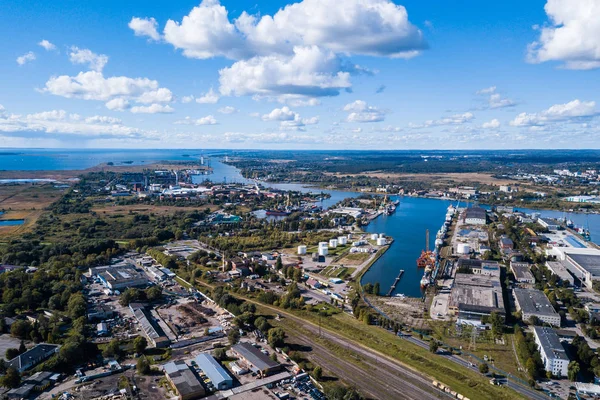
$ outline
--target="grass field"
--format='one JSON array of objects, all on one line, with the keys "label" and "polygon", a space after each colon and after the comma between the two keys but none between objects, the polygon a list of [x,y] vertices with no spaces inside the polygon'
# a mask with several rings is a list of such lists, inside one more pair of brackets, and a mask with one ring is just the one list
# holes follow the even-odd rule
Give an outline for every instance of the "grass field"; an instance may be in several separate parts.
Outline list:
[{"label": "grass field", "polygon": [[348,267],[334,266],[329,266],[320,272],[321,275],[331,278],[335,277],[336,278],[344,279],[352,274],[355,270],[355,268]]},{"label": "grass field", "polygon": [[92,211],[104,215],[126,215],[130,213],[138,213],[147,214],[152,213],[158,215],[168,215],[178,211],[191,211],[196,210],[203,211],[208,207],[212,212],[220,208],[217,206],[208,204],[198,207],[185,207],[165,206],[143,205],[105,205],[92,208]]},{"label": "grass field", "polygon": [[342,265],[359,265],[365,262],[371,255],[370,253],[349,253],[339,259],[336,263]]}]

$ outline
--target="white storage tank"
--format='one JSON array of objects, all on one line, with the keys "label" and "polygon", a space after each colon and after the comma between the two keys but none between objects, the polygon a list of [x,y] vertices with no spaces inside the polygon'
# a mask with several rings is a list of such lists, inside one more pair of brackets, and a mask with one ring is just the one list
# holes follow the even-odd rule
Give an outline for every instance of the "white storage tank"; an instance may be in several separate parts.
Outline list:
[{"label": "white storage tank", "polygon": [[469,254],[471,250],[469,245],[465,243],[459,243],[457,247],[457,253],[460,254]]},{"label": "white storage tank", "polygon": [[329,247],[334,248],[336,248],[338,244],[338,240],[336,239],[331,239],[329,242]]},{"label": "white storage tank", "polygon": [[329,244],[327,243],[329,242],[319,242],[319,243],[318,247],[321,248],[325,247],[326,248],[327,248]]},{"label": "white storage tank", "polygon": [[318,250],[319,257],[320,256],[327,256],[328,254],[328,247],[322,247],[320,246]]},{"label": "white storage tank", "polygon": [[307,246],[305,245],[299,245],[297,251],[298,255],[305,255],[307,252]]},{"label": "white storage tank", "polygon": [[377,240],[378,236],[378,234],[374,233],[375,234],[371,234],[370,239],[373,240]]},{"label": "white storage tank", "polygon": [[381,233],[377,236],[380,238],[384,238],[384,234],[382,233]]},{"label": "white storage tank", "polygon": [[376,242],[378,246],[383,246],[387,244],[387,242],[386,238],[382,237],[378,237],[380,238],[377,238],[377,242]]},{"label": "white storage tank", "polygon": [[348,238],[344,236],[340,236],[339,238],[338,236],[338,244],[341,245],[346,245],[348,240]]}]

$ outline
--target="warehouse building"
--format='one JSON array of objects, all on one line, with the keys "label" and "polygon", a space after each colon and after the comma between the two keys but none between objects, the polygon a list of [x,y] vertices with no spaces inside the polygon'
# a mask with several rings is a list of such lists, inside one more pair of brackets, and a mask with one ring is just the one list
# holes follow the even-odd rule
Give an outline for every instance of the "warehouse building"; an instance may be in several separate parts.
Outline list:
[{"label": "warehouse building", "polygon": [[97,275],[98,277],[106,287],[112,290],[120,290],[132,287],[146,286],[148,283],[147,277],[144,273],[137,270],[131,266],[126,266],[124,267],[109,267],[99,271]]},{"label": "warehouse building", "polygon": [[463,215],[463,222],[468,225],[486,225],[487,221],[487,213],[485,209],[478,207],[473,207],[466,209]]},{"label": "warehouse building", "polygon": [[513,290],[515,301],[517,311],[521,311],[523,321],[527,321],[534,316],[543,322],[559,327],[561,326],[561,318],[552,305],[546,296],[542,291],[533,289],[520,289],[518,288]]},{"label": "warehouse building", "polygon": [[593,289],[593,282],[599,280],[600,280],[600,254],[597,250],[589,253],[565,253],[565,259],[567,267],[575,272],[578,277],[587,288]]},{"label": "warehouse building", "polygon": [[568,370],[569,359],[563,346],[559,338],[554,329],[546,327],[536,327],[534,329],[534,334],[535,342],[540,353],[545,370],[552,373],[552,375],[559,377],[567,376]]},{"label": "warehouse building", "polygon": [[259,373],[263,376],[267,376],[274,372],[281,370],[282,366],[277,362],[272,360],[258,349],[249,343],[240,343],[232,347],[232,350],[236,356],[240,358],[242,362],[246,364],[252,371]]},{"label": "warehouse building", "polygon": [[570,274],[565,266],[562,262],[554,261],[547,261],[546,266],[552,273],[556,275],[560,278],[562,282],[568,282],[572,287],[574,284],[574,277]]},{"label": "warehouse building", "polygon": [[149,341],[154,347],[161,348],[166,347],[170,345],[170,341],[162,329],[154,320],[154,319],[147,310],[144,304],[136,303],[131,303],[129,307]]},{"label": "warehouse building", "polygon": [[458,317],[458,323],[478,324],[484,316],[489,316],[494,312],[504,317],[506,314],[499,277],[491,275],[457,273],[455,277],[454,285],[451,291],[449,299],[448,308],[449,312]]},{"label": "warehouse building", "polygon": [[196,357],[195,361],[199,367],[211,381],[215,388],[219,390],[223,390],[230,389],[233,385],[233,379],[219,363],[215,360],[213,356],[207,353],[201,353]]},{"label": "warehouse building", "polygon": [[205,396],[206,393],[204,388],[195,374],[184,361],[176,361],[165,364],[164,367],[165,375],[172,385],[178,394],[179,400],[191,400],[200,398]]},{"label": "warehouse building", "polygon": [[9,368],[11,367],[21,373],[39,364],[58,352],[60,347],[59,345],[42,343],[37,345],[7,362],[6,366]]}]

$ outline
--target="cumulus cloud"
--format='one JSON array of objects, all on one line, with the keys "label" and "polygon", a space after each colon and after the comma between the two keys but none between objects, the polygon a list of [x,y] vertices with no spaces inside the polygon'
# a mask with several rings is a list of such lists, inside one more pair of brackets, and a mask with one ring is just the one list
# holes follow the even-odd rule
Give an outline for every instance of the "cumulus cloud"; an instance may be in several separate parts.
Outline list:
[{"label": "cumulus cloud", "polygon": [[194,119],[188,116],[183,120],[176,121],[175,124],[182,125],[192,125],[196,126],[209,125],[214,125],[218,123],[216,119],[211,115],[209,115],[198,119]]},{"label": "cumulus cloud", "polygon": [[285,106],[281,108],[277,108],[273,110],[268,114],[263,115],[262,118],[263,121],[276,121],[280,122],[280,130],[304,130],[306,125],[314,125],[319,123],[319,117],[314,117],[303,119],[299,114],[299,113],[292,111],[289,107]]},{"label": "cumulus cloud", "polygon": [[202,104],[214,104],[218,102],[220,97],[216,92],[215,93],[212,87],[209,91],[198,98],[196,98],[196,102]]},{"label": "cumulus cloud", "polygon": [[428,120],[421,124],[409,124],[409,127],[417,129],[420,128],[426,128],[438,126],[461,125],[465,124],[472,121],[475,117],[473,113],[469,112],[466,112],[461,114],[455,114],[449,117],[445,117],[437,120]]},{"label": "cumulus cloud", "polygon": [[52,43],[45,39],[38,43],[38,45],[42,47],[46,50],[48,51],[55,50],[56,48],[56,46]]},{"label": "cumulus cloud", "polygon": [[30,51],[19,57],[16,60],[17,64],[21,65],[21,66],[36,59],[36,54]]},{"label": "cumulus cloud", "polygon": [[[236,61],[233,65],[220,71],[220,91],[222,95],[273,97],[289,94],[310,98],[337,95],[342,90],[350,87],[350,74],[372,73],[359,66],[340,61],[340,56],[360,55],[411,58],[427,47],[420,30],[410,23],[406,9],[390,0],[345,0],[342,8],[337,0],[305,0],[286,6],[273,15],[251,15],[244,11],[237,19],[231,20],[227,9],[217,0],[204,0],[179,21],[168,20],[164,28],[164,41],[181,50],[186,57],[201,59],[224,57]],[[147,24],[155,38],[156,25],[153,21]],[[133,30],[138,34],[149,35],[144,32]],[[275,76],[275,82],[269,81],[271,76]]]},{"label": "cumulus cloud", "polygon": [[127,26],[134,31],[135,36],[146,37],[150,38],[151,40],[158,41],[160,40],[160,35],[157,30],[158,25],[157,21],[153,18],[143,18],[133,17]]},{"label": "cumulus cloud", "polygon": [[268,97],[289,94],[308,97],[333,96],[338,95],[340,90],[351,87],[350,73],[341,71],[341,64],[339,58],[332,52],[324,51],[315,45],[310,47],[295,47],[292,56],[273,55],[235,62],[232,66],[219,71],[220,90],[223,95],[255,95]]},{"label": "cumulus cloud", "polygon": [[136,100],[137,102],[145,104],[154,103],[167,103],[172,101],[173,97],[172,93],[169,89],[165,88],[159,88],[159,89],[142,93]]},{"label": "cumulus cloud", "polygon": [[218,111],[219,113],[224,114],[230,114],[237,113],[238,111],[235,107],[229,106],[224,106],[226,107],[219,108]]},{"label": "cumulus cloud", "polygon": [[151,106],[136,106],[131,108],[131,112],[137,114],[148,114],[167,113],[171,113],[175,110],[168,105],[154,104],[149,105]]},{"label": "cumulus cloud", "polygon": [[557,104],[539,113],[521,113],[514,118],[510,123],[511,126],[523,127],[532,126],[540,126],[552,122],[566,121],[571,122],[586,118],[591,118],[600,114],[596,109],[596,103],[593,101],[585,102],[578,99],[564,104]]},{"label": "cumulus cloud", "polygon": [[78,98],[88,100],[96,100],[107,101],[117,97],[128,98],[140,96],[149,91],[155,91],[159,89],[159,85],[157,81],[146,78],[131,78],[123,76],[105,78],[101,72],[95,71],[81,72],[75,76],[69,76],[65,75],[52,77],[47,81],[45,87],[41,91],[68,98]]},{"label": "cumulus cloud", "polygon": [[70,50],[69,57],[70,61],[74,64],[87,64],[91,70],[101,72],[106,64],[108,63],[108,56],[101,54],[97,54],[88,49],[81,49],[73,45]]},{"label": "cumulus cloud", "polygon": [[527,60],[532,63],[540,63],[550,61],[562,62],[564,67],[568,69],[589,69],[600,68],[600,18],[600,3],[596,0],[548,0],[544,8],[549,20],[547,26],[541,27],[539,39],[529,45]]},{"label": "cumulus cloud", "polygon": [[385,118],[385,112],[375,107],[368,105],[365,101],[357,100],[352,103],[347,104],[343,109],[345,111],[349,113],[346,119],[347,122],[358,122],[360,123],[377,122],[383,121]]},{"label": "cumulus cloud", "polygon": [[501,94],[497,93],[497,89],[495,85],[478,91],[477,90],[476,94],[488,97],[488,104],[489,108],[493,109],[509,107],[515,106],[517,104],[513,100],[503,97]]},{"label": "cumulus cloud", "polygon": [[499,120],[497,119],[493,119],[490,121],[486,122],[482,124],[482,128],[487,129],[495,129],[499,128],[501,124]]},{"label": "cumulus cloud", "polygon": [[129,103],[126,99],[122,98],[117,98],[107,101],[105,105],[107,109],[115,111],[124,111],[130,107]]},{"label": "cumulus cloud", "polygon": [[0,132],[9,133],[16,135],[34,132],[40,132],[50,134],[62,134],[93,137],[105,136],[131,138],[142,138],[146,133],[145,131],[124,125],[121,120],[115,118],[102,116],[95,116],[83,118],[76,114],[69,114],[63,110],[53,110],[29,114],[23,116],[12,114],[8,115],[0,113]]},{"label": "cumulus cloud", "polygon": [[190,103],[195,100],[195,97],[192,95],[188,96],[183,96],[181,100],[182,103]]},{"label": "cumulus cloud", "polygon": [[262,116],[263,121],[290,121],[295,119],[298,114],[293,111],[288,107],[283,107],[281,108],[277,108],[273,110],[268,114]]},{"label": "cumulus cloud", "polygon": [[345,0],[344,7],[340,7],[337,0],[306,0],[286,6],[272,16],[268,15],[260,17],[243,12],[236,21],[230,21],[227,9],[217,0],[203,0],[199,6],[195,7],[179,22],[169,20],[164,29],[165,41],[182,50],[187,57],[203,59],[219,56],[235,59],[247,58],[258,55],[281,54],[288,52],[295,46],[318,45],[339,53],[399,57],[411,57],[427,47],[420,30],[410,23],[405,8],[388,0]]}]

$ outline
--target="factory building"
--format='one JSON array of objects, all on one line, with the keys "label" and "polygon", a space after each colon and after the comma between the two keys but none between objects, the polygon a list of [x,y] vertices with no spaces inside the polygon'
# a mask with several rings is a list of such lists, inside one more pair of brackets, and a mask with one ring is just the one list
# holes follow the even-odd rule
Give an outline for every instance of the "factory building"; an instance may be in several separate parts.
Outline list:
[{"label": "factory building", "polygon": [[11,367],[21,373],[39,364],[58,352],[60,347],[59,345],[42,343],[36,345],[32,348],[10,360],[6,363],[6,367],[10,368]]},{"label": "factory building", "polygon": [[589,254],[565,253],[565,259],[567,267],[575,272],[585,286],[590,289],[593,289],[593,282],[599,280],[600,280],[600,254],[597,250],[593,253]]},{"label": "factory building", "polygon": [[567,376],[568,370],[569,359],[561,342],[556,332],[552,328],[535,326],[534,329],[534,339],[540,353],[543,364],[546,371],[551,372],[553,376],[562,377]]},{"label": "factory building", "polygon": [[553,219],[545,218],[538,218],[537,221],[538,224],[550,231],[554,231],[558,230],[560,226],[559,222]]},{"label": "factory building", "polygon": [[199,367],[211,381],[215,388],[219,390],[223,390],[230,389],[233,385],[233,379],[221,365],[215,360],[213,356],[207,353],[201,353],[196,357],[195,361]]},{"label": "factory building", "polygon": [[282,369],[282,365],[277,362],[272,360],[258,349],[249,343],[239,343],[231,348],[235,355],[253,371],[258,373],[263,376],[269,375]]},{"label": "factory building", "polygon": [[206,393],[204,388],[198,378],[184,361],[174,361],[176,362],[171,362],[164,365],[164,369],[166,377],[172,385],[178,394],[179,400],[192,400],[204,397]]},{"label": "factory building", "polygon": [[535,284],[535,279],[532,273],[531,274],[530,264],[526,262],[510,262],[510,268],[515,278],[516,282],[524,284]]},{"label": "factory building", "polygon": [[458,323],[478,324],[484,316],[490,316],[494,311],[504,318],[506,314],[500,281],[498,276],[466,274],[462,273],[457,273],[455,277],[455,281],[449,297],[448,309],[450,313],[458,317]]},{"label": "factory building", "polygon": [[146,309],[145,305],[138,303],[131,303],[129,307],[149,341],[154,347],[160,348],[169,346],[170,341],[162,329],[154,320],[154,319]]},{"label": "factory building", "polygon": [[523,321],[528,321],[533,315],[543,322],[559,327],[561,326],[561,318],[543,292],[535,289],[520,289],[518,288],[513,290],[515,301],[517,311],[521,311]]},{"label": "factory building", "polygon": [[463,216],[463,222],[468,225],[486,225],[487,221],[487,213],[485,209],[478,207],[471,207],[473,208],[468,208],[464,211]]},{"label": "factory building", "polygon": [[98,271],[97,274],[98,277],[106,287],[112,290],[120,290],[132,287],[146,286],[148,283],[147,277],[144,273],[137,270],[133,267],[128,265],[129,266],[117,267],[108,267]]}]

